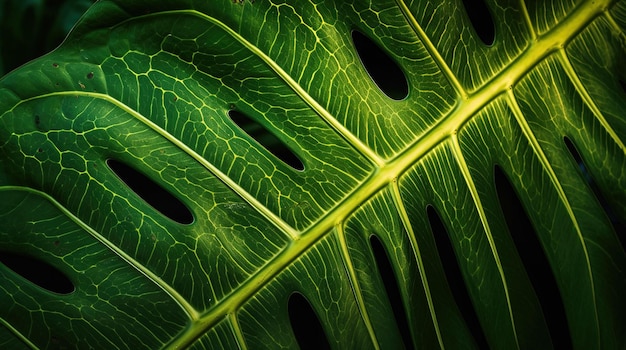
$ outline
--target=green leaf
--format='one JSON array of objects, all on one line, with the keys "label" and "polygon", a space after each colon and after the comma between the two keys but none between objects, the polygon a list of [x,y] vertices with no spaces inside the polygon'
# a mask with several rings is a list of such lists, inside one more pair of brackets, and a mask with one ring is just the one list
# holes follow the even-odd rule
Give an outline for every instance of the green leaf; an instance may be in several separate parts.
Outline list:
[{"label": "green leaf", "polygon": [[[299,2],[297,6],[275,1],[100,1],[90,8],[60,47],[1,78],[0,83],[0,345],[12,348],[253,348],[304,347],[291,326],[299,320],[317,318],[331,348],[476,348],[518,349],[559,347],[618,349],[625,348],[626,304],[621,294],[626,287],[626,146],[626,69],[626,1],[537,2],[486,1],[495,29],[495,41],[487,47],[481,40],[461,1]],[[397,99],[378,78],[377,65],[363,64],[372,53],[354,48],[353,30],[362,34],[397,65],[408,85],[408,96]],[[17,255],[68,277],[69,291],[57,293],[38,281],[37,268],[15,269],[9,257]],[[137,184],[110,166],[113,161],[123,164],[176,198],[163,207],[151,201]],[[305,297],[313,311],[294,312],[293,293]],[[190,211],[191,223],[175,221],[167,210]],[[502,210],[517,198],[523,209],[518,218]],[[524,253],[534,240],[539,259]],[[372,249],[372,236],[381,241],[384,253]],[[508,193],[495,184],[509,181],[514,189]],[[288,153],[302,164],[301,170],[284,155]],[[392,296],[394,279],[399,297]]]}]

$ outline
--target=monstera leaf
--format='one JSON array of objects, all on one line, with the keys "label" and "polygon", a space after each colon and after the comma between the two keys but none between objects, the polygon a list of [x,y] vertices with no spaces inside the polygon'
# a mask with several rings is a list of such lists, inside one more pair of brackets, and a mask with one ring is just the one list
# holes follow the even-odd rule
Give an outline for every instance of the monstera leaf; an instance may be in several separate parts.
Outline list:
[{"label": "monstera leaf", "polygon": [[0,342],[1,348],[269,348],[307,346],[315,340],[335,348],[451,348],[542,349],[552,347],[623,349],[626,345],[626,255],[623,248],[626,213],[626,69],[626,1],[491,1],[475,21],[460,0],[424,1],[175,1],[119,0],[96,2],[58,49],[6,75],[0,82]]}]

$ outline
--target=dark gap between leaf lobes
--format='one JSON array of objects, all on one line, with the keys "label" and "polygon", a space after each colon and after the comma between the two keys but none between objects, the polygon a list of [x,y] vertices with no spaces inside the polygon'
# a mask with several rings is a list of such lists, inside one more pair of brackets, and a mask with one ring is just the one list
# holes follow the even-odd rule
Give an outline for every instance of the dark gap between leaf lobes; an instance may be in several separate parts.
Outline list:
[{"label": "dark gap between leaf lobes", "polygon": [[579,171],[605,212],[613,227],[623,248],[626,250],[626,224],[615,213],[615,211],[603,194],[591,175],[575,145],[568,137],[564,137],[564,142],[568,150],[574,159],[579,170]]},{"label": "dark gap between leaf lobes", "polygon": [[295,292],[289,297],[288,306],[288,312],[291,325],[300,349],[307,350],[330,349],[330,345],[319,319],[317,315],[307,299],[302,294]]},{"label": "dark gap between leaf lobes", "polygon": [[165,216],[172,220],[182,224],[189,224],[193,222],[193,216],[191,212],[183,203],[170,193],[145,175],[141,173],[125,163],[112,159],[108,159],[107,164],[113,171],[130,189],[151,206]]},{"label": "dark gap between leaf lobes", "polygon": [[430,225],[435,241],[440,258],[451,292],[460,312],[476,342],[479,349],[489,349],[488,344],[477,315],[472,303],[455,254],[447,231],[440,217],[432,205],[427,206],[427,213]]},{"label": "dark gap between leaf lobes", "polygon": [[71,294],[75,289],[75,287],[69,278],[62,272],[55,267],[41,260],[28,256],[10,252],[0,251],[0,262],[19,275],[34,284],[46,290],[59,294]]},{"label": "dark gap between leaf lobes", "polygon": [[555,277],[537,235],[527,214],[513,186],[502,169],[497,164],[494,168],[494,180],[499,202],[512,238],[541,306],[548,329],[554,346],[558,349],[571,349],[572,347],[565,311]]},{"label": "dark gap between leaf lobes", "polygon": [[413,348],[412,344],[413,344],[408,324],[408,319],[404,308],[403,301],[399,288],[396,276],[393,270],[391,262],[387,253],[382,243],[378,237],[371,234],[370,241],[371,248],[375,258],[377,267],[385,288],[395,319],[397,325],[405,348],[409,349]]},{"label": "dark gap between leaf lobes", "polygon": [[364,67],[374,82],[380,89],[384,93],[390,98],[396,100],[401,100],[407,97],[408,93],[408,83],[405,74],[396,62],[372,40],[357,30],[352,30],[352,37],[355,48]]}]

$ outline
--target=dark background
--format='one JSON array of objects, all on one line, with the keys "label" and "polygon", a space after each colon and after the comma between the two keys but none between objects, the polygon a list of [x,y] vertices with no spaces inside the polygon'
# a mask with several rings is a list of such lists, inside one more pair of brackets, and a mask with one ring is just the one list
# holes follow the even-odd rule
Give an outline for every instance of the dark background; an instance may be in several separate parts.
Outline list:
[{"label": "dark background", "polygon": [[0,77],[21,65],[50,51],[59,45],[70,30],[83,13],[93,4],[96,0],[0,0]]}]

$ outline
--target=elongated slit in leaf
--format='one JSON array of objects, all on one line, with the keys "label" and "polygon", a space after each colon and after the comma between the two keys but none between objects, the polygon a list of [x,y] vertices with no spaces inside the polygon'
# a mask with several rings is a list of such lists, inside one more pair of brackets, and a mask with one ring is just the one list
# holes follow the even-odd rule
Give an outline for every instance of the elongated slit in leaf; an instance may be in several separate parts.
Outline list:
[{"label": "elongated slit in leaf", "polygon": [[602,193],[596,182],[595,182],[576,147],[568,137],[564,137],[564,141],[567,148],[574,159],[579,170],[579,171],[589,187],[592,191],[608,217],[614,229],[623,248],[626,249],[626,223],[622,222]]},{"label": "elongated slit in leaf", "polygon": [[172,220],[182,224],[189,224],[193,222],[193,216],[190,210],[179,200],[169,192],[140,172],[122,162],[112,159],[108,159],[107,164],[120,179],[141,198],[151,206],[165,216]]},{"label": "elongated slit in leaf", "polygon": [[480,349],[488,349],[487,341],[472,303],[455,254],[447,231],[436,210],[430,204],[427,208],[427,213],[431,229],[444,270],[450,289],[461,314],[474,338],[475,341]]},{"label": "elongated slit in leaf", "polygon": [[532,285],[539,300],[553,344],[558,349],[571,349],[572,345],[563,303],[554,275],[540,242],[529,218],[512,185],[500,167],[496,165],[494,169],[494,180],[499,202],[512,238]]},{"label": "elongated slit in leaf", "polygon": [[408,93],[408,83],[405,74],[395,61],[388,56],[378,45],[369,38],[357,30],[352,30],[352,37],[355,48],[364,67],[374,82],[380,89],[384,93],[390,98],[396,100],[401,100],[407,97]]},{"label": "elongated slit in leaf", "polygon": [[485,45],[489,46],[493,44],[495,37],[495,28],[493,19],[490,11],[484,0],[463,0],[463,3],[465,10],[474,29],[479,38]]},{"label": "elongated slit in leaf", "polygon": [[330,345],[319,319],[317,315],[307,299],[302,294],[295,292],[289,297],[288,306],[289,317],[292,328],[300,349],[304,350],[309,349],[313,350],[322,349],[330,349]]},{"label": "elongated slit in leaf", "polygon": [[626,83],[623,79],[619,79],[619,81],[618,79],[619,85],[624,93],[626,93]]},{"label": "elongated slit in leaf", "polygon": [[262,146],[283,162],[296,170],[300,171],[304,170],[304,165],[300,159],[278,138],[266,129],[266,128],[243,113],[239,111],[231,109],[228,113],[230,118],[245,132]]},{"label": "elongated slit in leaf", "polygon": [[28,256],[15,253],[0,251],[0,262],[10,269],[14,272],[36,285],[46,290],[60,294],[70,294],[75,290],[75,286],[67,276],[55,267],[41,260]]},{"label": "elongated slit in leaf", "polygon": [[383,283],[394,314],[395,320],[404,344],[407,349],[413,349],[412,341],[408,324],[408,319],[404,308],[403,301],[398,285],[397,279],[392,267],[392,265],[388,255],[382,243],[378,237],[373,234],[370,238],[370,243],[376,262],[377,267]]}]

